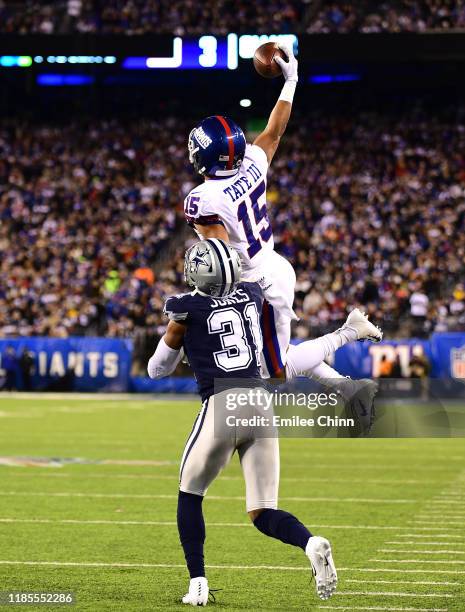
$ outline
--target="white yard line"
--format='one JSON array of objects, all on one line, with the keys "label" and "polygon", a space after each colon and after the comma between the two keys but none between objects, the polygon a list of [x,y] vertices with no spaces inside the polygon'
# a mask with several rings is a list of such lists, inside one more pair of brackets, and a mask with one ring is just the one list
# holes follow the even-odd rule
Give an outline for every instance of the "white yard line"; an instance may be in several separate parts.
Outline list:
[{"label": "white yard line", "polygon": [[461,491],[459,492],[455,492],[439,493],[438,495],[434,496],[434,499],[456,499],[461,500],[465,499],[465,493]]},{"label": "white yard line", "polygon": [[[27,519],[5,518],[0,518],[0,523],[5,523],[9,524],[13,523],[48,524],[92,525],[119,525],[142,526],[175,526],[178,524],[174,521],[137,521],[127,520],[123,521],[117,520],[103,520],[61,519]],[[221,523],[209,522],[208,527],[251,527],[253,523]]]},{"label": "white yard line", "polygon": [[409,593],[395,591],[395,592],[362,591],[338,591],[334,593],[334,596],[363,596],[394,597],[417,598],[454,598],[455,596],[451,594],[431,594]]},{"label": "white yard line", "polygon": [[421,581],[395,580],[365,579],[361,580],[353,579],[349,579],[345,578],[343,583],[366,584],[366,583],[373,584],[384,584],[401,585],[405,584],[412,585],[439,586],[461,586],[458,582],[438,581]]},{"label": "white yard line", "polygon": [[431,551],[429,550],[420,550],[390,549],[378,549],[377,552],[385,553],[418,554],[426,554],[430,555],[439,554],[464,555],[465,551],[447,550],[444,549]]},{"label": "white yard line", "polygon": [[460,509],[461,508],[452,508],[448,511],[447,508],[423,508],[425,509],[419,511],[419,514],[442,514],[443,512],[446,514],[458,514],[462,516],[465,516],[465,511]]},{"label": "white yard line", "polygon": [[409,563],[427,563],[436,565],[437,564],[444,564],[452,566],[455,565],[461,565],[465,564],[465,560],[453,560],[455,561],[447,560],[433,560],[411,559],[404,559],[400,560],[390,559],[370,559],[369,562],[384,563],[398,563],[402,564]]},{"label": "white yard line", "polygon": [[465,497],[465,491],[443,491],[442,493],[438,493],[438,494],[434,496],[436,500],[437,499],[441,497],[447,497],[445,498],[453,497],[457,497],[460,499],[464,499]]},{"label": "white yard line", "polygon": [[[13,470],[7,475],[31,478],[41,477],[42,478],[50,478],[89,479],[117,479],[142,480],[146,479],[153,480],[171,480],[176,479],[177,474],[169,475],[145,474],[117,474],[110,472],[103,474],[73,473],[54,472],[38,473],[35,471],[20,471]],[[423,486],[427,484],[431,484],[431,480],[392,480],[370,479],[354,479],[350,478],[350,483],[383,485],[416,484]],[[330,484],[335,483],[342,483],[347,484],[347,479],[324,478],[310,477],[288,477],[286,476],[282,478],[286,482],[314,482]],[[243,476],[220,476],[221,481],[243,481]],[[178,469],[179,465],[177,461],[175,465],[170,459],[166,465]],[[2,466],[15,468],[18,466]],[[102,464],[95,464],[98,467]]]},{"label": "white yard line", "polygon": [[[460,575],[465,574],[465,570],[442,570],[436,569],[432,570],[424,569],[408,569],[402,568],[402,571],[398,568],[395,569],[391,568],[368,568],[358,569],[358,568],[351,571],[362,571],[365,573],[380,573],[394,573],[399,574],[400,570],[404,574],[443,574]],[[383,562],[386,560],[376,560],[379,562]]]},{"label": "white yard line", "polygon": [[464,501],[463,500],[451,499],[446,499],[442,498],[444,499],[433,499],[428,503],[434,504],[437,508],[437,506],[441,506],[458,505],[463,506]]},{"label": "white yard line", "polygon": [[[445,517],[444,521],[444,525],[446,528],[450,525],[458,525],[463,527],[465,521],[451,521],[446,518],[448,517]],[[415,520],[414,519],[413,524],[418,525],[426,525],[431,523],[431,521],[419,520]]]},{"label": "white yard line", "polygon": [[[154,462],[145,459],[139,460],[116,460],[108,459],[91,465],[95,468],[105,468],[109,465],[123,465],[126,467],[158,467],[159,462]],[[353,468],[348,468],[341,457],[340,462],[337,460],[332,464],[326,464],[318,463],[318,468],[322,470],[329,470],[333,471],[337,468],[338,471],[348,470]],[[429,472],[434,471],[439,473],[448,472],[455,472],[455,468],[442,468],[435,466],[429,467],[417,466],[413,470]],[[383,479],[374,479],[370,482],[374,484],[406,484],[412,481],[404,481],[395,479],[391,479],[387,481]],[[287,462],[281,467],[285,470],[291,471],[296,468],[303,468],[308,469],[308,463],[295,463]],[[371,466],[368,469],[385,474],[391,469],[397,471],[403,466],[385,466],[381,467]],[[333,480],[329,477],[327,478],[320,478],[314,482],[323,482],[327,483],[336,482],[347,483],[348,479]],[[439,483],[443,479],[431,479],[417,480],[413,484],[429,484],[433,482]],[[350,482],[358,482],[362,484],[370,481],[369,479],[361,479],[353,480],[350,477]],[[168,463],[174,466],[180,463],[171,459]],[[319,457],[312,455],[311,459],[317,462]],[[9,466],[0,466],[7,468],[16,468],[19,466],[11,465]],[[93,434],[85,433],[86,438]],[[114,443],[112,440],[108,440],[107,444]],[[95,434],[96,439],[99,434]],[[163,462],[164,466],[168,462]],[[57,469],[62,469],[62,465]],[[33,466],[41,468],[42,466]],[[101,437],[98,441],[101,442]]]},{"label": "white yard line", "polygon": [[416,515],[417,519],[425,520],[423,519],[437,520],[441,518],[450,519],[461,518],[465,519],[465,514],[461,513],[447,512],[443,512],[440,511],[436,512],[421,512]]},{"label": "white yard line", "polygon": [[401,607],[385,607],[373,606],[369,607],[363,606],[364,607],[344,606],[321,605],[317,607],[320,609],[345,610],[353,610],[376,611],[399,612],[448,612],[448,608],[431,608]]},{"label": "white yard line", "polygon": [[[433,537],[429,534],[416,534],[409,533],[405,534],[399,534],[395,537],[404,538],[428,538]],[[441,534],[434,534],[434,537],[444,537],[458,539],[465,539],[465,535],[460,535],[447,533],[443,533]]]},{"label": "white yard line", "polygon": [[[448,546],[452,545],[457,546],[463,546],[463,543],[459,542],[441,541],[424,541],[406,540],[402,541],[401,539],[397,541],[386,541],[385,544],[394,545],[403,545],[410,544],[420,546],[418,545],[431,546]],[[421,551],[424,552],[426,551]]]},{"label": "white yard line", "polygon": [[[1,517],[0,523],[33,523],[56,524],[76,524],[129,525],[176,526],[176,521],[145,521],[129,520],[125,521],[98,519],[94,520],[76,519],[17,518]],[[392,530],[396,531],[405,529],[412,530],[411,526],[407,527],[403,526],[369,525],[343,525],[321,524],[313,524],[314,528],[323,529],[362,530],[372,530],[377,531]],[[210,522],[209,526],[216,527],[250,527],[251,523],[227,522]],[[428,538],[433,537],[432,534],[406,534],[407,537],[421,537]],[[450,534],[440,534],[449,537],[463,538],[464,536],[457,536]],[[397,534],[397,537],[403,537],[403,534]],[[414,542],[418,544],[424,544],[421,542]]]},{"label": "white yard line", "polygon": [[[120,493],[96,493],[74,492],[55,492],[35,491],[31,492],[15,491],[0,491],[0,496],[15,496],[62,497],[95,498],[111,498],[142,499],[177,499],[178,496],[173,494],[142,494]],[[318,503],[322,502],[327,503],[361,503],[384,504],[405,504],[416,503],[421,500],[405,499],[387,499],[365,498],[344,498],[322,497],[294,497],[284,496],[280,499],[288,501],[312,503]],[[218,501],[229,500],[244,501],[246,497],[240,496],[212,496],[207,499]]]},{"label": "white yard line", "polygon": [[[178,568],[185,569],[185,564],[153,564],[149,563],[103,562],[84,562],[62,561],[30,561],[8,560],[0,560],[0,565],[37,566],[80,567],[125,568],[164,568],[173,569]],[[242,570],[259,570],[282,571],[309,571],[309,567],[301,566],[279,566],[257,565],[246,566],[238,565],[205,565],[209,569]],[[342,567],[337,570],[341,572],[394,572],[399,573],[397,569],[351,568]],[[416,570],[404,569],[402,573],[425,573],[448,574],[465,574],[465,571],[423,570]]]},{"label": "white yard line", "polygon": [[[59,567],[80,567],[125,568],[180,568],[185,569],[185,564],[151,563],[101,562],[84,562],[62,561],[28,561],[6,560],[0,560],[0,565],[56,566]],[[306,567],[276,566],[259,565],[255,566],[227,565],[206,565],[205,567],[211,569],[244,570],[262,570],[285,571],[310,571],[310,566]],[[341,568],[342,571],[347,568]]]},{"label": "white yard line", "polygon": [[72,392],[68,393],[40,392],[0,392],[0,400],[18,399],[53,400],[61,401],[64,400],[69,400],[73,401],[77,400],[94,401],[122,401],[136,403],[139,401],[164,402],[172,402],[174,397],[178,402],[196,401],[200,404],[198,396],[191,394],[180,395],[176,394],[152,394],[142,393],[138,394],[118,393],[86,393]]}]

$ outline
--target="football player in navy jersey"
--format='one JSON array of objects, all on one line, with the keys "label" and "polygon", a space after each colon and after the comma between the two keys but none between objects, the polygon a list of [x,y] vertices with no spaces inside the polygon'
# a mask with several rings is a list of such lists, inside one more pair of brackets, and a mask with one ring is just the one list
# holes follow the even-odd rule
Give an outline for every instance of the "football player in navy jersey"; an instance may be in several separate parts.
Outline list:
[{"label": "football player in navy jersey", "polygon": [[[279,446],[277,437],[250,437],[246,440],[214,437],[214,378],[254,379],[261,384],[260,359],[262,341],[260,323],[264,295],[258,282],[241,282],[241,264],[238,252],[221,239],[202,240],[187,251],[185,259],[185,278],[193,292],[167,298],[165,309],[169,322],[167,329],[148,365],[150,378],[170,376],[185,353],[195,374],[202,401],[202,407],[186,444],[181,463],[177,518],[179,533],[191,579],[188,592],[183,598],[183,603],[194,605],[207,605],[209,593],[208,584],[205,574],[203,549],[205,537],[202,503],[208,487],[237,450],[245,479],[247,511],[255,527],[265,534],[292,545],[301,547],[311,562],[318,595],[327,600],[336,589],[337,577],[329,542],[324,538],[314,535],[293,515],[277,508],[279,476]],[[311,347],[314,360],[317,364],[345,343],[364,338],[371,329],[359,311],[352,311],[343,327],[314,341]]]}]

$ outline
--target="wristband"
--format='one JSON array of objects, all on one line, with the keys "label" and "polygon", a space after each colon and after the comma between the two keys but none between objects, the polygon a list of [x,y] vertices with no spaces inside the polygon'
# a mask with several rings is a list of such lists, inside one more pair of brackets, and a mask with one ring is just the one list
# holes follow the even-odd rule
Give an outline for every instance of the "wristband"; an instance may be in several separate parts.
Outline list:
[{"label": "wristband", "polygon": [[286,81],[282,89],[279,99],[280,100],[288,102],[292,104],[294,96],[297,83],[296,81]]}]

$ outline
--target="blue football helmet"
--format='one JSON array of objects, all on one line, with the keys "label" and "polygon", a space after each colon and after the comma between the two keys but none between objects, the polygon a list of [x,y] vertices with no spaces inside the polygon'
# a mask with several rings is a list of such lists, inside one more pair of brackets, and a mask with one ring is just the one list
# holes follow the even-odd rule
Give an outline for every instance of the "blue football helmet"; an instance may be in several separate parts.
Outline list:
[{"label": "blue football helmet", "polygon": [[244,158],[246,142],[242,129],[229,118],[217,115],[208,117],[199,123],[190,133],[188,142],[189,160],[199,174],[213,178],[223,178],[232,176],[236,174]]}]

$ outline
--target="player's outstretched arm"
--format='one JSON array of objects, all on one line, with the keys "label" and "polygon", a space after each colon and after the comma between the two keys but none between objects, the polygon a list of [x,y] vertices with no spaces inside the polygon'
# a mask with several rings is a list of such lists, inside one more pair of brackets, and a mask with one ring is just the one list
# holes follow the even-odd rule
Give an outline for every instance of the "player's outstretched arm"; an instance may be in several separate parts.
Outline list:
[{"label": "player's outstretched arm", "polygon": [[261,147],[265,152],[269,163],[271,163],[278,146],[281,138],[285,131],[291,112],[293,99],[298,78],[298,63],[293,53],[292,49],[280,44],[279,46],[288,58],[287,62],[280,57],[273,58],[281,66],[285,79],[285,83],[277,103],[272,111],[265,129],[255,140],[253,144]]},{"label": "player's outstretched arm", "polygon": [[185,326],[175,321],[170,321],[165,334],[161,339],[154,353],[150,359],[147,368],[150,378],[161,378],[170,375],[176,368],[182,357],[182,349],[185,330]]}]

